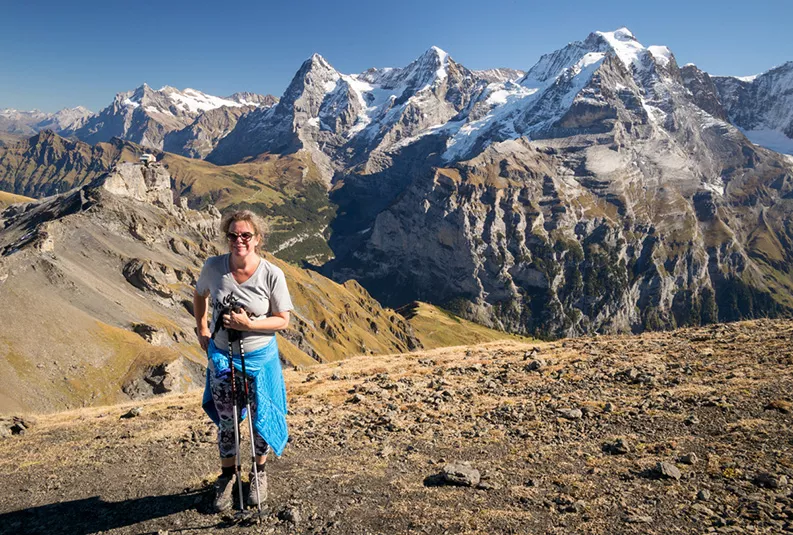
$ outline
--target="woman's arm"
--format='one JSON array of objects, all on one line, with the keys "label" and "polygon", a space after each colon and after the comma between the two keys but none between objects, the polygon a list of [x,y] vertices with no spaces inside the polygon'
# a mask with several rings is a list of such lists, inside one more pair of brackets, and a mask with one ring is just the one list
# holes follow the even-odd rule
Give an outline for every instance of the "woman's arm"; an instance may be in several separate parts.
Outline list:
[{"label": "woman's arm", "polygon": [[233,312],[223,317],[225,327],[241,331],[278,331],[287,328],[290,318],[290,311],[278,312],[265,318],[251,319],[244,311],[240,312]]},{"label": "woman's arm", "polygon": [[193,297],[193,309],[196,322],[196,334],[201,348],[206,351],[208,347],[209,340],[211,336],[207,321],[208,301],[208,295],[204,296],[200,295],[196,290]]}]

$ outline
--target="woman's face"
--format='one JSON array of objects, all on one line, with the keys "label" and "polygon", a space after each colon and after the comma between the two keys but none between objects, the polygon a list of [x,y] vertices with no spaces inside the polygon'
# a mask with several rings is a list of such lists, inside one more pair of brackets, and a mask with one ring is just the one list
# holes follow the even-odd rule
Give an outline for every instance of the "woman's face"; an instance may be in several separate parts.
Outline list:
[{"label": "woman's face", "polygon": [[[255,252],[255,250],[259,243],[260,239],[249,222],[245,221],[234,221],[229,227],[227,239],[229,246],[229,250],[231,254],[240,257],[244,257]],[[245,237],[250,237],[246,242]],[[232,234],[238,237],[231,237]]]}]

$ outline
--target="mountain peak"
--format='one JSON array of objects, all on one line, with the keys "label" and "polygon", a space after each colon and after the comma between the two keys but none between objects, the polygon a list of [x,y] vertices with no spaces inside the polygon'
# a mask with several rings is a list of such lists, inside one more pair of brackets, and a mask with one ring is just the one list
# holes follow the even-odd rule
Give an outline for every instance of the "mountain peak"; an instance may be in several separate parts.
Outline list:
[{"label": "mountain peak", "polygon": [[318,53],[314,53],[309,59],[304,62],[304,66],[307,66],[311,68],[319,68],[329,70],[335,70],[323,56]]},{"label": "mountain peak", "polygon": [[637,40],[633,33],[626,27],[623,27],[616,30],[609,32],[597,31],[593,33],[601,37],[610,41],[627,42],[632,41],[636,42]]},{"label": "mountain peak", "polygon": [[433,60],[438,61],[442,63],[448,58],[448,53],[442,49],[438,47],[433,45],[426,51],[422,55],[419,59]]},{"label": "mountain peak", "polygon": [[647,48],[642,45],[635,37],[631,31],[624,27],[613,31],[608,32],[600,31],[593,32],[587,39],[584,44],[585,46],[593,51],[604,52],[611,52],[619,58],[625,66],[629,69],[633,66],[638,67],[641,63],[642,59],[648,52]]}]

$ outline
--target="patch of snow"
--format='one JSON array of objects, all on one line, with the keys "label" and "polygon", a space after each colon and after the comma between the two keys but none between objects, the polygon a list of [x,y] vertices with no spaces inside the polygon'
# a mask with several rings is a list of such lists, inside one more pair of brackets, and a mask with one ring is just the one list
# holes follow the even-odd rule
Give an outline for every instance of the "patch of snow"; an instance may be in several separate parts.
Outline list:
[{"label": "patch of snow", "polygon": [[703,181],[702,186],[706,189],[713,192],[720,196],[724,196],[726,188],[727,187],[723,185],[719,186],[715,184],[708,182]]},{"label": "patch of snow", "polygon": [[658,108],[647,103],[642,99],[644,108],[648,115],[651,121],[655,123],[662,123],[666,120],[667,116],[666,112]]},{"label": "patch of snow", "polygon": [[138,108],[140,105],[140,103],[133,101],[129,98],[126,98],[126,99],[122,101],[122,105],[133,108]]},{"label": "patch of snow", "polygon": [[741,81],[747,82],[751,82],[755,80],[759,75],[760,74],[754,74],[756,75],[744,76],[736,76],[735,78]]},{"label": "patch of snow", "polygon": [[332,80],[328,81],[323,84],[323,89],[326,94],[329,93],[333,92],[336,88],[338,83],[338,79],[334,80]]},{"label": "patch of snow", "polygon": [[437,79],[442,80],[447,77],[447,73],[448,61],[449,57],[448,53],[436,46],[432,46],[431,49],[438,55],[440,62],[440,66],[436,73]]},{"label": "patch of snow", "polygon": [[671,61],[673,56],[671,51],[668,47],[664,46],[650,46],[646,49],[652,54],[658,64],[666,67]]},{"label": "patch of snow", "polygon": [[173,91],[162,91],[166,93],[169,98],[180,104],[182,108],[192,113],[197,113],[214,109],[224,106],[239,107],[243,105],[234,101],[212,96],[190,88],[180,91],[169,88]]}]

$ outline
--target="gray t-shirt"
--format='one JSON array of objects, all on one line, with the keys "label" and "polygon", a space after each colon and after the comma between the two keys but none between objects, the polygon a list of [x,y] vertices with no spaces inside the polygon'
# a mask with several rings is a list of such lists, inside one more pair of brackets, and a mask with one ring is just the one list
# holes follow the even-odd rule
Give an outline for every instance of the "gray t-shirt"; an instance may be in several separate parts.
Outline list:
[{"label": "gray t-shirt", "polygon": [[[251,277],[240,285],[232,275],[229,262],[229,254],[207,258],[195,288],[199,295],[209,295],[212,314],[210,331],[214,333],[216,321],[220,321],[220,312],[227,307],[233,295],[253,319],[266,317],[275,313],[289,311],[293,309],[284,274],[281,269],[262,258],[259,265]],[[269,343],[274,335],[274,331],[244,331],[243,336],[244,350],[249,352],[262,347]],[[226,352],[228,348],[227,331],[221,327],[215,336],[214,341],[217,348]]]}]

